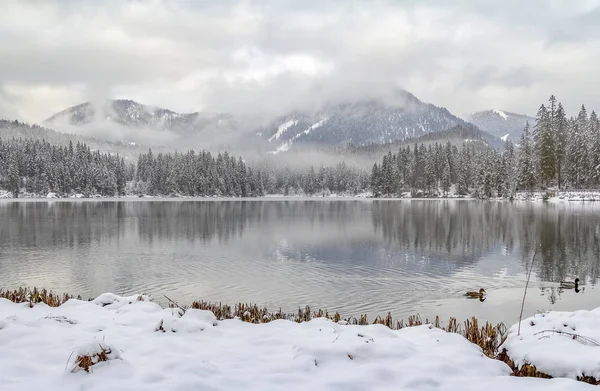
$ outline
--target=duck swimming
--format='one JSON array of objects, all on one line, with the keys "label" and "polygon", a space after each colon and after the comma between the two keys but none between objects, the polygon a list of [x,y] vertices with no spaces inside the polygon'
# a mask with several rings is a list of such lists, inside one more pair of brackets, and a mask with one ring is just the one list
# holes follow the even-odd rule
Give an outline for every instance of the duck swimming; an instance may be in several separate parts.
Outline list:
[{"label": "duck swimming", "polygon": [[573,281],[561,281],[560,283],[560,287],[566,289],[577,289],[579,286],[579,278],[577,278]]},{"label": "duck swimming", "polygon": [[481,289],[477,292],[472,291],[466,292],[465,296],[469,297],[470,298],[482,298],[486,292],[484,288],[479,288]]}]

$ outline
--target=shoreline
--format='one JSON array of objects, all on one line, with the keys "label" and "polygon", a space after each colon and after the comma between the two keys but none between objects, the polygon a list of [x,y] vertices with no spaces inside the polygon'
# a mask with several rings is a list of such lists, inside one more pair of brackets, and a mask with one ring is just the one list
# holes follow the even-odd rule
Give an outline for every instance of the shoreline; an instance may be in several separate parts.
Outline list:
[{"label": "shoreline", "polygon": [[[434,384],[443,389],[479,390],[488,388],[489,382],[499,382],[516,390],[584,390],[600,382],[600,369],[596,368],[600,317],[600,308],[591,311],[547,312],[524,319],[521,323],[521,336],[517,335],[517,324],[503,331],[489,324],[479,326],[476,319],[464,322],[464,328],[455,320],[442,327],[439,321],[423,322],[415,316],[400,328],[394,328],[392,319],[379,318],[372,324],[362,318],[354,324],[322,311],[301,310],[296,314],[266,315],[260,307],[249,305],[232,306],[198,302],[187,308],[176,306],[163,308],[145,295],[121,296],[105,293],[90,301],[83,301],[68,295],[54,295],[44,290],[22,289],[15,291],[0,291],[0,343],[6,354],[0,355],[0,378],[6,379],[7,390],[31,389],[33,382],[43,380],[67,390],[80,389],[84,383],[94,389],[182,389],[179,379],[199,374],[187,387],[198,389],[248,389],[252,390],[299,389],[339,389],[340,385],[362,389],[426,389]],[[28,365],[31,357],[37,357],[35,365]]]},{"label": "shoreline", "polygon": [[129,194],[121,196],[107,196],[95,195],[86,197],[81,194],[72,194],[68,196],[62,197],[53,192],[46,195],[27,194],[23,197],[14,198],[6,191],[0,189],[0,201],[75,201],[107,201],[118,200],[131,201],[135,200],[144,201],[162,200],[219,201],[298,200],[364,200],[379,201],[424,200],[431,201],[436,200],[443,201],[454,200],[477,201],[493,201],[498,202],[502,201],[515,202],[546,202],[551,203],[574,202],[600,202],[600,191],[591,190],[563,191],[547,198],[544,191],[522,192],[517,194],[511,198],[501,197],[481,198],[451,194],[447,196],[413,197],[406,193],[402,196],[386,197],[373,197],[371,192],[355,194],[321,194],[309,195],[299,194],[295,195],[269,194],[259,197],[236,197],[175,195],[169,196],[137,195]]}]

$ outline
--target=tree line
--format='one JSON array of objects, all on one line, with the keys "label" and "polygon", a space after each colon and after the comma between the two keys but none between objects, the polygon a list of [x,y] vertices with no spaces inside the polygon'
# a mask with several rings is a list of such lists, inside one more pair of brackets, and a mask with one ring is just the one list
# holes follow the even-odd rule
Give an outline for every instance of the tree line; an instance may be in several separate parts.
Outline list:
[{"label": "tree line", "polygon": [[500,151],[479,140],[464,143],[460,148],[449,143],[443,145],[436,143],[401,147],[397,153],[387,153],[379,164],[374,164],[371,173],[371,188],[375,196],[395,196],[407,193],[426,196],[445,195],[452,191],[462,195],[471,195],[483,198],[494,197],[509,197],[519,190],[569,189],[596,188],[600,185],[600,122],[595,111],[588,116],[586,108],[582,106],[577,117],[567,118],[562,104],[552,95],[547,105],[540,105],[533,128],[527,123],[517,145],[508,140]]},{"label": "tree line", "polygon": [[27,193],[38,196],[54,193],[64,196],[78,194],[88,197],[97,195],[106,196],[139,195],[174,196],[260,197],[266,194],[301,195],[340,193],[356,194],[368,190],[369,178],[363,170],[342,163],[332,167],[322,166],[316,169],[312,166],[299,170],[262,163],[250,166],[240,157],[235,157],[226,152],[213,155],[208,151],[179,153],[153,153],[151,149],[146,153],[140,154],[136,163],[128,161],[118,155],[93,151],[84,143],[70,143],[66,146],[53,145],[43,140],[14,138],[7,140],[0,139],[0,190],[7,190],[14,197]]},{"label": "tree line", "polygon": [[124,159],[119,156],[90,150],[85,144],[78,143],[74,146],[72,142],[67,146],[53,145],[43,140],[23,139],[13,139],[7,140],[0,139],[0,188],[9,191],[14,197],[18,197],[20,192],[25,191],[36,194],[45,194],[52,192],[63,194],[79,193],[89,195],[95,194],[108,195],[124,195],[127,181],[133,178],[134,170],[132,166],[126,164]]},{"label": "tree line", "polygon": [[408,193],[414,196],[433,196],[454,193],[484,198],[496,196],[511,197],[515,191],[554,188],[592,188],[600,186],[600,122],[595,111],[589,115],[583,105],[577,117],[567,118],[562,104],[552,95],[547,105],[541,105],[532,128],[528,123],[517,145],[509,141],[498,151],[481,139],[471,139],[460,146],[435,143],[401,146],[397,153],[388,152],[380,162],[373,165],[371,172],[342,162],[336,165],[293,169],[267,162],[248,164],[240,157],[235,157],[226,152],[214,155],[209,152],[163,153],[154,154],[151,150],[139,155],[137,162],[131,162],[118,155],[93,151],[84,143],[53,145],[44,140],[15,138],[0,140],[0,187],[16,197],[23,192],[42,195],[52,192],[64,195],[74,194],[112,196],[129,194],[167,196],[181,195],[188,196],[257,197],[267,194],[298,195],[356,194],[370,190],[374,196],[396,196]]}]

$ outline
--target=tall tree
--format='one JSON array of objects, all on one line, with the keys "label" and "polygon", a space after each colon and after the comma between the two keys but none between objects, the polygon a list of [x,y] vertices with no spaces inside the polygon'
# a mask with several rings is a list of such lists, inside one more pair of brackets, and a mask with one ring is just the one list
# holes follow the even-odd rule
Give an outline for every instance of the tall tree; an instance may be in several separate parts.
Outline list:
[{"label": "tall tree", "polygon": [[527,123],[520,139],[519,146],[520,150],[518,164],[518,177],[519,187],[532,191],[536,183],[534,161],[532,142],[530,134],[530,128],[529,123]]},{"label": "tall tree", "polygon": [[555,179],[556,171],[556,160],[555,143],[552,125],[552,118],[554,115],[554,102],[551,97],[551,104],[552,110],[549,112],[543,104],[538,111],[536,118],[535,133],[538,136],[535,144],[537,150],[535,155],[539,160],[538,164],[541,181],[547,186]]},{"label": "tall tree", "polygon": [[557,182],[559,189],[563,186],[563,173],[565,164],[567,147],[567,131],[568,121],[562,104],[559,102],[554,114],[552,126],[553,126],[555,139],[556,169]]}]

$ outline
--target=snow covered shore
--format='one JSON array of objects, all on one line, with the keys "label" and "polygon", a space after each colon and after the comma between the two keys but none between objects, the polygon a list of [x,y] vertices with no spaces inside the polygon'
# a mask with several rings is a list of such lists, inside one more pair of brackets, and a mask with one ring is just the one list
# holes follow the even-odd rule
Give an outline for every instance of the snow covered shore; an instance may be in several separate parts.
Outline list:
[{"label": "snow covered shore", "polygon": [[[71,299],[58,308],[39,303],[30,309],[28,303],[17,304],[0,298],[0,387],[3,391],[44,389],[49,390],[300,390],[453,390],[461,391],[578,390],[593,389],[590,385],[568,379],[511,378],[509,367],[502,362],[485,357],[479,348],[459,335],[428,326],[410,327],[395,331],[381,325],[357,326],[341,325],[322,318],[300,323],[281,320],[259,325],[233,320],[217,321],[212,312],[197,310],[164,309],[144,296],[121,297],[106,293],[91,302]],[[91,357],[89,374],[77,364],[79,355]],[[511,350],[519,346],[517,341],[511,341]]]},{"label": "snow covered shore", "polygon": [[518,325],[512,326],[503,347],[507,350],[510,358],[518,368],[526,364],[534,365],[539,372],[554,377],[562,377],[574,379],[588,377],[600,379],[600,308],[590,311],[585,310],[570,312],[563,312],[555,311],[538,314],[522,321],[520,335],[518,335]]}]

